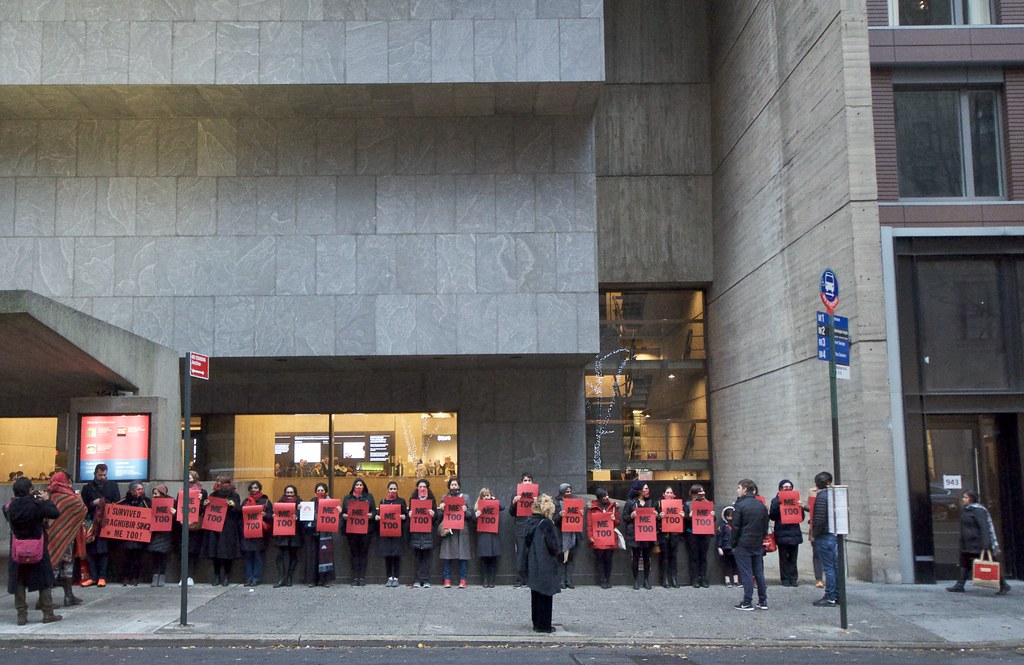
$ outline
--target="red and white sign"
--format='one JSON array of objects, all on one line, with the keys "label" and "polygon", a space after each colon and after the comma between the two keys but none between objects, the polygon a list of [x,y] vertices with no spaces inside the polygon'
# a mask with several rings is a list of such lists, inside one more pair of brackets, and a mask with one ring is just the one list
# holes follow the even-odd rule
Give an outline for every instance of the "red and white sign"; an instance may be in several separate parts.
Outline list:
[{"label": "red and white sign", "polygon": [[273,506],[274,523],[273,528],[273,536],[294,536],[297,514],[297,507],[294,503],[286,502],[276,502]]},{"label": "red and white sign", "polygon": [[201,524],[202,529],[219,533],[223,531],[225,519],[227,515],[228,500],[223,497],[208,497],[208,502]]},{"label": "red and white sign", "polygon": [[[199,521],[201,492],[199,489],[189,489],[189,503],[188,508],[189,512],[189,516],[188,520],[190,524],[195,524]],[[179,490],[177,497],[177,502],[178,506],[183,506],[183,492]],[[180,523],[182,522],[183,511],[179,509],[176,515],[176,521]]]},{"label": "red and white sign", "polygon": [[432,529],[432,517],[429,512],[433,507],[433,502],[428,499],[412,499],[410,510],[410,533],[430,533]]},{"label": "red and white sign", "polygon": [[612,513],[606,513],[592,510],[589,516],[591,527],[591,531],[590,535],[595,549],[614,549],[617,545],[617,540],[614,529],[614,519]]},{"label": "red and white sign", "polygon": [[317,502],[316,528],[317,532],[337,533],[339,529],[340,510],[339,509],[341,501],[338,499],[322,499]]},{"label": "red and white sign", "polygon": [[657,542],[656,518],[657,512],[655,508],[636,508],[634,511],[634,538],[636,542]]},{"label": "red and white sign", "polygon": [[172,514],[174,501],[171,497],[154,497],[152,500],[152,511],[153,511],[151,527],[151,532],[168,532],[172,530],[173,518]]},{"label": "red and white sign", "polygon": [[209,364],[209,357],[205,355],[193,352],[188,352],[189,371],[189,375],[194,378],[206,380],[210,379]]},{"label": "red and white sign", "polygon": [[565,498],[562,503],[561,531],[565,533],[582,533],[583,529],[583,511],[584,499]]},{"label": "red and white sign", "polygon": [[520,497],[516,507],[516,517],[528,517],[532,515],[532,507],[539,491],[539,485],[535,483],[519,483],[517,486],[517,493]]},{"label": "red and white sign", "polygon": [[105,508],[105,520],[99,535],[103,538],[115,539],[146,543],[151,542],[151,527],[152,509],[147,507],[138,507],[119,504],[107,504]]},{"label": "red and white sign", "polygon": [[243,517],[243,534],[245,538],[261,538],[263,535],[263,521],[264,507],[258,504],[256,505],[246,505],[242,507]]}]

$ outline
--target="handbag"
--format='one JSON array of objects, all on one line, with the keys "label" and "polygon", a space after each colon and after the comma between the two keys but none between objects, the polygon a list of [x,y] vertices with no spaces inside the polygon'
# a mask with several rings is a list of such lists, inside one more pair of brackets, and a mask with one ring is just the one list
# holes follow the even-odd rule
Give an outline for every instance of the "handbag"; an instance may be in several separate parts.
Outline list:
[{"label": "handbag", "polygon": [[626,542],[624,536],[618,528],[615,528],[614,531],[616,535],[618,549],[622,550],[626,550]]},{"label": "handbag", "polygon": [[768,533],[764,538],[762,544],[765,553],[769,553],[777,551],[777,545],[774,533]]},{"label": "handbag", "polygon": [[1001,585],[1000,563],[994,560],[990,550],[986,550],[981,553],[981,557],[973,560],[973,586],[996,589],[1000,589]]},{"label": "handbag", "polygon": [[37,538],[24,539],[12,536],[11,548],[10,555],[13,562],[20,565],[33,564],[39,563],[42,559],[44,550],[44,536],[42,534]]}]

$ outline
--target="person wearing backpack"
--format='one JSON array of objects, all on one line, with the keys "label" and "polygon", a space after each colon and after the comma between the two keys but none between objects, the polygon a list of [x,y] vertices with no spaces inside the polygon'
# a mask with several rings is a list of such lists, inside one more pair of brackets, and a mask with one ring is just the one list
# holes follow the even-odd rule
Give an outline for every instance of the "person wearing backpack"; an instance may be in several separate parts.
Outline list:
[{"label": "person wearing backpack", "polygon": [[[57,519],[60,514],[55,505],[50,501],[48,489],[33,493],[32,481],[22,476],[16,480],[13,486],[14,498],[3,508],[4,515],[11,527],[11,555],[8,562],[8,592],[14,595],[17,614],[17,625],[22,626],[28,623],[27,591],[39,591],[39,606],[43,612],[43,623],[59,622],[63,617],[54,613],[51,589],[54,584],[54,576],[50,558],[46,555],[44,519]],[[22,544],[26,550],[26,561],[18,563],[19,554]]]}]

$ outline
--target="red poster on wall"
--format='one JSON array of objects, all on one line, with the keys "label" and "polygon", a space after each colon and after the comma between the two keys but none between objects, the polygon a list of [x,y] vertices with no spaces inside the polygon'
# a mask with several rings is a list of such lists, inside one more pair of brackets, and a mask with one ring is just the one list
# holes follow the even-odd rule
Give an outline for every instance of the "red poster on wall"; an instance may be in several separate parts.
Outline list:
[{"label": "red poster on wall", "polygon": [[147,507],[139,507],[107,503],[105,509],[105,520],[99,534],[100,537],[146,543],[150,543],[151,537],[150,525],[152,518],[152,509]]},{"label": "red poster on wall", "polygon": [[691,516],[692,532],[696,535],[713,535],[715,531],[714,503],[706,500],[704,501],[694,501],[691,505]]},{"label": "red poster on wall", "polygon": [[274,519],[273,530],[273,536],[294,536],[297,516],[297,505],[290,502],[273,503],[273,515]]},{"label": "red poster on wall", "polygon": [[366,501],[350,501],[347,507],[347,515],[345,528],[345,532],[351,534],[368,534],[368,515],[369,503]]},{"label": "red poster on wall", "polygon": [[477,531],[481,533],[493,533],[495,534],[499,532],[500,513],[500,502],[496,499],[486,499],[479,501],[478,505],[481,514],[477,517],[476,523],[477,525]]},{"label": "red poster on wall", "polygon": [[168,532],[172,530],[173,518],[172,512],[174,504],[174,500],[169,497],[154,497],[152,500],[152,509],[153,513],[151,527],[151,532]]},{"label": "red poster on wall", "polygon": [[411,501],[410,514],[410,533],[430,533],[432,530],[432,518],[429,512],[433,507],[433,502],[429,499],[414,499]]},{"label": "red poster on wall", "polygon": [[800,524],[803,520],[803,510],[800,501],[800,494],[798,490],[779,491],[780,516],[782,524]]},{"label": "red poster on wall", "polygon": [[612,513],[605,513],[598,511],[591,511],[589,517],[591,524],[591,535],[596,549],[607,549],[617,547],[617,541],[614,530],[614,523]]},{"label": "red poster on wall", "polygon": [[335,533],[339,532],[340,508],[341,501],[338,499],[322,499],[317,502],[316,527],[316,531],[320,532]]},{"label": "red poster on wall", "polygon": [[657,542],[657,537],[656,518],[657,512],[655,508],[636,508],[634,511],[634,539],[638,542]]},{"label": "red poster on wall", "polygon": [[205,512],[203,516],[202,525],[202,529],[220,533],[223,529],[225,520],[227,513],[227,499],[220,497],[209,497]]},{"label": "red poster on wall", "polygon": [[383,504],[379,506],[380,523],[379,524],[379,533],[380,537],[401,537],[402,533],[401,511],[402,507],[400,504]]},{"label": "red poster on wall", "polygon": [[562,507],[561,530],[565,533],[582,533],[583,529],[583,511],[584,499],[567,498],[562,501]]},{"label": "red poster on wall", "polygon": [[[199,521],[201,492],[199,489],[189,489],[189,523],[194,524]],[[179,490],[177,497],[177,504],[180,508],[183,504],[183,493]],[[176,516],[176,522],[182,523],[183,510],[178,510]]]},{"label": "red poster on wall", "polygon": [[263,521],[264,507],[261,505],[246,505],[242,507],[243,521],[243,534],[245,538],[261,538],[263,535]]},{"label": "red poster on wall", "polygon": [[662,521],[662,531],[665,533],[683,533],[684,529],[683,518],[683,503],[682,499],[663,499],[661,502],[661,510],[663,514]]},{"label": "red poster on wall", "polygon": [[442,523],[442,527],[446,529],[457,530],[463,530],[465,523],[465,514],[463,509],[465,505],[465,501],[464,497],[447,495],[443,498],[444,510]]},{"label": "red poster on wall", "polygon": [[516,517],[529,517],[532,513],[532,507],[539,491],[539,485],[535,483],[519,483],[517,486],[517,493],[520,497],[516,507]]}]

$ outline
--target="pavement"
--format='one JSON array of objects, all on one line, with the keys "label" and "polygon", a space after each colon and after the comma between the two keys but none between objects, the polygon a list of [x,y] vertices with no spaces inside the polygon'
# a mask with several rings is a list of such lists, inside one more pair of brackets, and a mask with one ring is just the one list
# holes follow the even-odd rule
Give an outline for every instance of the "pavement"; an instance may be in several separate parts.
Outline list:
[{"label": "pavement", "polygon": [[[607,590],[583,585],[554,596],[554,635],[533,633],[530,625],[530,590],[509,587],[453,589],[370,586],[352,587],[343,582],[324,589],[299,585],[288,588],[196,585],[188,589],[187,625],[181,625],[181,589],[176,585],[159,588],[111,586],[74,590],[86,602],[81,606],[59,609],[64,621],[43,625],[41,612],[30,610],[28,626],[17,627],[12,595],[0,602],[0,639],[3,645],[124,646],[398,646],[567,645],[610,646],[803,646],[961,649],[976,648],[1024,649],[1024,586],[1017,584],[1007,596],[995,596],[993,590],[969,588],[965,594],[946,593],[945,585],[889,585],[850,581],[848,585],[848,629],[841,628],[839,608],[816,608],[811,603],[823,594],[810,583],[792,588],[769,584],[769,611],[739,612],[732,607],[741,599],[741,590],[722,587],[636,590],[624,585]],[[61,589],[54,589],[54,599],[63,599]],[[31,607],[37,594],[28,595]]]}]

